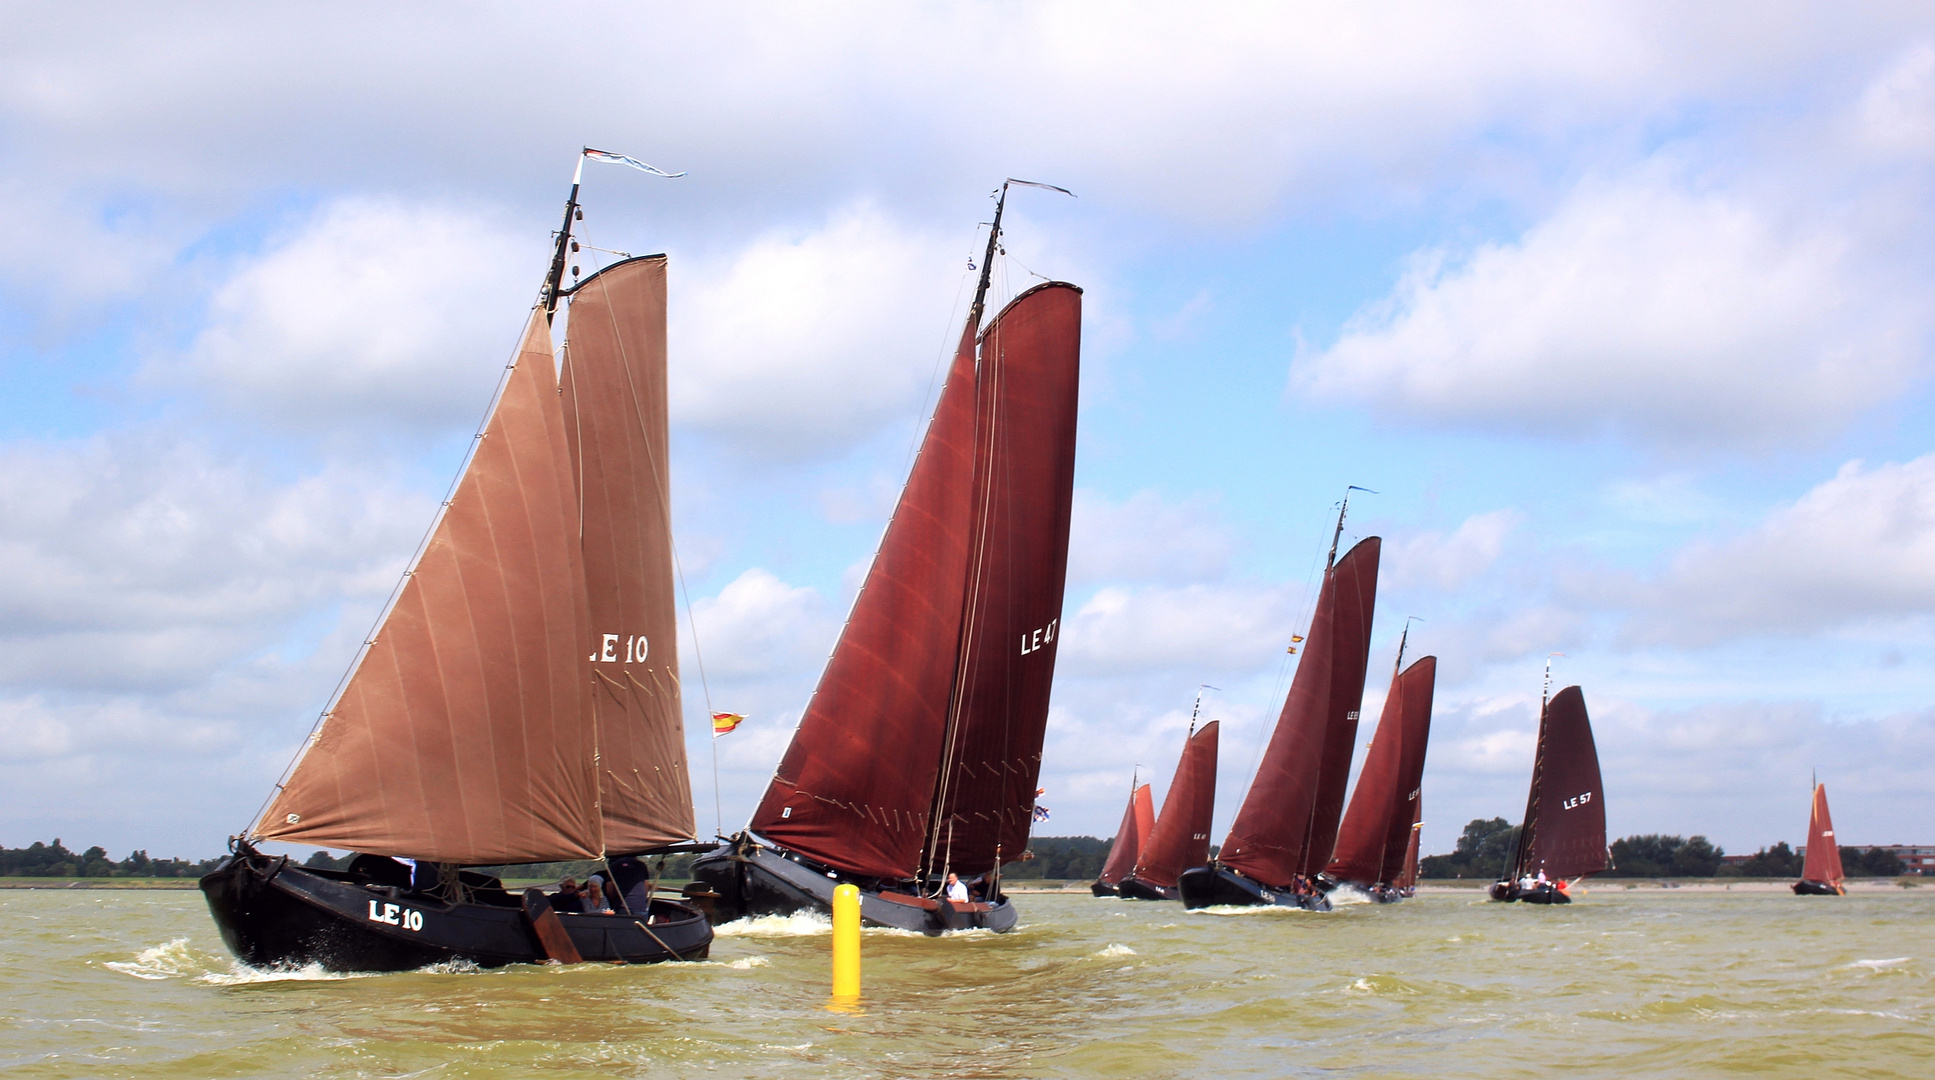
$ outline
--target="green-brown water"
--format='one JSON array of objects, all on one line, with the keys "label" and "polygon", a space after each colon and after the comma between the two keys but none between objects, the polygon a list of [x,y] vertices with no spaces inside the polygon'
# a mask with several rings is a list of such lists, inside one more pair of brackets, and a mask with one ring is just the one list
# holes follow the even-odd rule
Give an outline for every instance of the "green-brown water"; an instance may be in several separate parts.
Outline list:
[{"label": "green-brown water", "polygon": [[864,936],[864,1011],[847,1015],[826,1010],[826,924],[799,918],[726,931],[707,964],[425,972],[365,977],[267,976],[233,966],[196,893],[0,892],[0,1071],[11,1077],[353,1077],[708,1076],[806,1077],[1467,1076],[1935,1076],[1935,888],[1841,898],[1596,889],[1569,909],[1487,904],[1476,894],[1428,894],[1393,907],[1348,906],[1334,913],[1184,914],[1178,905],[1024,895],[1022,930],[934,939],[872,931]]}]

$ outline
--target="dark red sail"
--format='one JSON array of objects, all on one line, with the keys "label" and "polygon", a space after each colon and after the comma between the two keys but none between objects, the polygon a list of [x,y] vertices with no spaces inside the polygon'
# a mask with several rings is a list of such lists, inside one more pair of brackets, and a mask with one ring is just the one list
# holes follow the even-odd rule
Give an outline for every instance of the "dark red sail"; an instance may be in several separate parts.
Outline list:
[{"label": "dark red sail", "polygon": [[1552,880],[1573,879],[1606,869],[1607,859],[1604,801],[1596,749],[1581,689],[1572,685],[1551,698],[1542,720],[1534,776],[1521,843],[1519,875],[1545,874]]},{"label": "dark red sail", "polygon": [[1339,834],[1333,858],[1325,872],[1333,878],[1363,886],[1393,882],[1401,870],[1415,811],[1428,737],[1435,672],[1435,657],[1424,657],[1394,677]]},{"label": "dark red sail", "polygon": [[1106,884],[1115,885],[1128,875],[1153,828],[1154,818],[1153,803],[1150,784],[1140,784],[1134,789],[1098,880]]},{"label": "dark red sail", "polygon": [[1132,871],[1137,879],[1164,888],[1175,887],[1182,870],[1207,864],[1214,803],[1218,753],[1219,722],[1213,721],[1203,726],[1187,741],[1161,811]]},{"label": "dark red sail", "polygon": [[1219,857],[1222,864],[1268,886],[1287,887],[1297,874],[1312,874],[1329,862],[1343,800],[1367,660],[1381,540],[1372,536],[1360,542],[1326,572],[1303,655],[1275,729],[1249,791]]},{"label": "dark red sail", "polygon": [[1419,871],[1420,836],[1422,823],[1420,798],[1414,804],[1414,820],[1409,830],[1409,835],[1400,869],[1392,884],[1400,890],[1410,890],[1416,887]]},{"label": "dark red sail", "polygon": [[973,507],[970,495],[975,474],[976,364],[974,326],[965,331],[906,486],[832,656],[750,827],[754,832],[838,869],[875,877],[903,879],[914,875],[928,825],[957,665]]},{"label": "dark red sail", "polygon": [[1843,868],[1823,784],[1816,784],[1812,799],[1808,837],[1802,879],[1836,885],[1841,883],[1844,875]]},{"label": "dark red sail", "polygon": [[593,637],[585,662],[598,738],[600,805],[607,853],[628,854],[695,838],[694,815],[684,741],[674,595],[667,420],[666,321],[666,258],[658,255],[626,260],[592,274],[572,294],[561,395],[579,500],[578,522]]},{"label": "dark red sail", "polygon": [[974,524],[969,551],[956,695],[933,799],[935,813],[923,866],[934,872],[986,873],[1024,850],[1030,832],[1062,614],[1074,472],[1082,290],[1054,281],[1023,292],[990,322],[982,337],[979,377]]}]

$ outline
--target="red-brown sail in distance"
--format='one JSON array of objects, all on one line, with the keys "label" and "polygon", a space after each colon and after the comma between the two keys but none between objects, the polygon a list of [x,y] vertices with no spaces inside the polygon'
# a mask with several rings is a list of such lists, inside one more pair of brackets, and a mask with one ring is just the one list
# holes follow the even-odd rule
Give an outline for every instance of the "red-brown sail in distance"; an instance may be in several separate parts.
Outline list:
[{"label": "red-brown sail in distance", "polygon": [[1117,884],[1128,875],[1153,828],[1155,818],[1150,784],[1141,784],[1134,789],[1098,880],[1109,885]]},{"label": "red-brown sail in distance", "polygon": [[1845,876],[1829,811],[1824,785],[1817,783],[1813,791],[1807,847],[1801,879],[1839,886]]},{"label": "red-brown sail in distance", "polygon": [[1064,596],[1075,455],[1082,290],[1066,283],[1050,281],[1022,293],[990,322],[981,339],[974,530],[967,569],[957,696],[947,733],[924,866],[935,871],[988,872],[1024,851],[1031,828]]},{"label": "red-brown sail in distance", "polygon": [[926,835],[957,661],[973,505],[970,496],[975,470],[976,327],[965,330],[915,464],[863,585],[814,695],[749,827],[757,834],[835,868],[872,877],[903,879],[913,876]]},{"label": "red-brown sail in distance", "polygon": [[1367,661],[1380,549],[1380,539],[1372,536],[1360,542],[1326,572],[1302,658],[1262,761],[1219,857],[1222,864],[1260,883],[1287,888],[1297,874],[1313,874],[1329,862],[1343,797]]},{"label": "red-brown sail in distance", "polygon": [[254,837],[457,864],[499,864],[599,857],[603,849],[593,766],[595,744],[583,671],[589,632],[577,530],[577,508],[547,322],[540,310],[530,321],[514,365],[459,484],[399,595],[291,775],[254,829]]},{"label": "red-brown sail in distance", "polygon": [[1550,880],[1573,879],[1604,870],[1607,864],[1604,800],[1596,749],[1581,689],[1575,685],[1561,690],[1548,704],[1542,722],[1517,871],[1521,875],[1535,875],[1542,870]]},{"label": "red-brown sail in distance", "polygon": [[1414,803],[1414,813],[1416,817],[1409,829],[1409,835],[1399,873],[1392,882],[1395,887],[1402,890],[1415,888],[1418,879],[1421,824],[1421,798]]},{"label": "red-brown sail in distance", "polygon": [[625,855],[695,838],[695,826],[683,729],[677,643],[668,466],[666,347],[666,258],[655,254],[620,262],[591,275],[572,294],[562,382],[563,411],[577,486],[592,646],[583,658],[597,726],[600,802],[607,853]]},{"label": "red-brown sail in distance", "polygon": [[1207,864],[1215,792],[1220,722],[1212,721],[1202,726],[1186,743],[1173,780],[1165,796],[1163,807],[1133,868],[1134,878],[1164,888],[1175,888],[1182,870]]},{"label": "red-brown sail in distance", "polygon": [[1384,703],[1380,719],[1339,833],[1333,858],[1325,872],[1332,878],[1368,887],[1379,882],[1391,883],[1399,872],[1414,818],[1428,737],[1435,676],[1436,657],[1424,657],[1394,677]]}]

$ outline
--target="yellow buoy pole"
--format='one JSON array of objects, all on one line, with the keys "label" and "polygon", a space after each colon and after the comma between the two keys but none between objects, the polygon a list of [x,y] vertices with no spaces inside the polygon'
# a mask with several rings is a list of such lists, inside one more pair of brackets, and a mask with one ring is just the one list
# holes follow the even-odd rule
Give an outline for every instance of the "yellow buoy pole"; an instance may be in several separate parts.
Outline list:
[{"label": "yellow buoy pole", "polygon": [[833,895],[832,936],[832,996],[836,1004],[850,1004],[857,1001],[860,991],[860,900],[858,888],[851,884],[841,884],[835,888]]}]

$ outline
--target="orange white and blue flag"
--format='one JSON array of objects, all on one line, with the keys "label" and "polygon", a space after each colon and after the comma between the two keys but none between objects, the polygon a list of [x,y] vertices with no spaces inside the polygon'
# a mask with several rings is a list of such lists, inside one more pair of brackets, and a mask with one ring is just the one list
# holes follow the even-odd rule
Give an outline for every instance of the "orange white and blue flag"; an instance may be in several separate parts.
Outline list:
[{"label": "orange white and blue flag", "polygon": [[716,737],[732,732],[746,719],[743,715],[724,712],[712,713],[713,733]]}]

